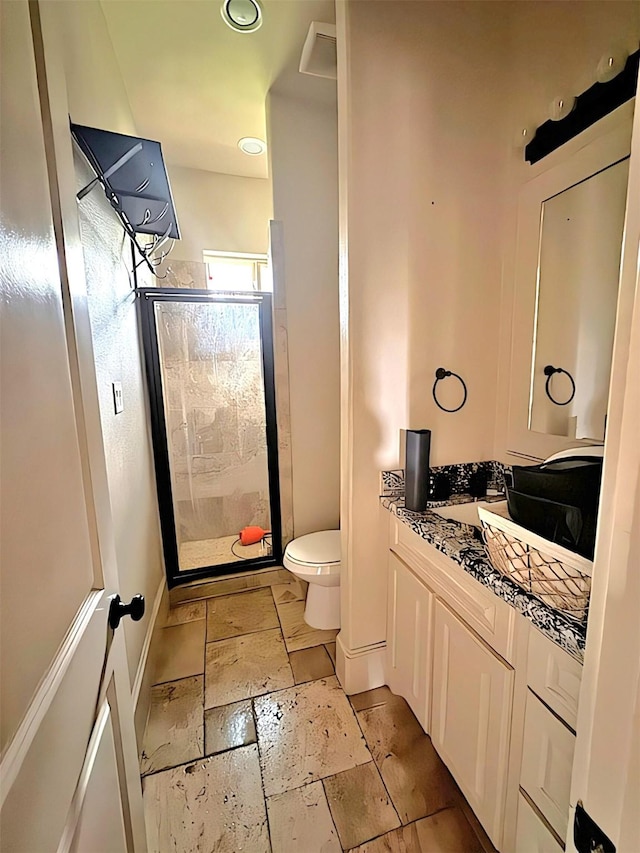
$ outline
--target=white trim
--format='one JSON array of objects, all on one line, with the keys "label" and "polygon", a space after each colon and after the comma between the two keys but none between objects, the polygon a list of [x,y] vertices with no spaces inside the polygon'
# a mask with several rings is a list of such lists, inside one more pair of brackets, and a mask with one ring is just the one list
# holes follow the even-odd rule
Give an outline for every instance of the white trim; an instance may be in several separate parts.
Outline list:
[{"label": "white trim", "polygon": [[136,675],[132,689],[132,694],[133,708],[137,707],[139,697],[146,669],[151,643],[157,620],[166,588],[165,580],[163,575],[160,581],[153,604],[151,614],[148,625],[137,668]]},{"label": "white trim", "polygon": [[84,762],[69,811],[69,816],[58,847],[58,853],[68,853],[73,843],[79,823],[89,784],[104,732],[110,718],[110,704],[105,700],[98,714],[89,742]]},{"label": "white trim", "polygon": [[104,590],[92,590],[82,604],[70,626],[61,645],[38,687],[17,731],[8,745],[0,764],[0,776],[2,783],[0,794],[0,806],[2,806],[18,774],[42,723],[54,699],[58,689],[72,661],[87,628],[104,595]]},{"label": "white trim", "polygon": [[249,253],[231,252],[208,250],[204,249],[203,252],[204,263],[206,264],[208,258],[218,258],[243,259],[257,261],[268,261],[268,255],[263,253]]},{"label": "white trim", "polygon": [[354,650],[346,650],[342,641],[342,632],[336,638],[336,674],[346,694],[351,695],[375,688],[386,684],[385,670],[387,642],[384,641]]}]

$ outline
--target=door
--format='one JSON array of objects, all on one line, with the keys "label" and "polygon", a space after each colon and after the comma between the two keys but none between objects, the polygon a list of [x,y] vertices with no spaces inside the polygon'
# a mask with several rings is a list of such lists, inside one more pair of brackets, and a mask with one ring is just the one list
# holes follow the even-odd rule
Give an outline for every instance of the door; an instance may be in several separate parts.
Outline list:
[{"label": "door", "polygon": [[[169,585],[218,574],[278,565],[282,559],[277,438],[273,360],[271,298],[269,293],[222,293],[217,291],[150,288],[139,291],[145,358],[151,408],[153,442],[165,561]],[[247,540],[239,533],[246,527],[257,532]]]},{"label": "door", "polygon": [[433,641],[433,609],[435,598],[433,594],[393,553],[389,552],[389,573],[388,664],[388,683],[393,692],[401,695],[406,699],[427,734],[430,730],[430,720]]},{"label": "door", "polygon": [[108,626],[108,614],[117,579],[95,377],[81,263],[67,266],[68,259],[81,257],[73,178],[73,168],[63,76],[48,33],[41,30],[39,4],[19,0],[0,4],[1,76],[0,180],[2,224],[0,235],[1,329],[0,435],[2,475],[0,480],[2,560],[0,700],[2,704],[0,819],[1,850],[40,853],[73,850],[103,853],[146,850],[131,698],[123,633]]},{"label": "door", "polygon": [[[640,383],[637,376],[640,363],[640,159],[640,112],[637,95],[632,139],[616,333],[607,420],[604,467],[586,646],[578,714],[571,791],[571,809],[567,833],[567,851],[575,851],[573,826],[575,807],[579,802],[620,853],[640,850],[640,637],[640,405]],[[599,849],[600,838],[588,839],[580,849]]]},{"label": "door", "polygon": [[502,660],[440,601],[436,599],[435,609],[432,718],[431,735],[433,744],[456,780],[483,826],[498,849],[501,845],[506,786],[514,671]]}]

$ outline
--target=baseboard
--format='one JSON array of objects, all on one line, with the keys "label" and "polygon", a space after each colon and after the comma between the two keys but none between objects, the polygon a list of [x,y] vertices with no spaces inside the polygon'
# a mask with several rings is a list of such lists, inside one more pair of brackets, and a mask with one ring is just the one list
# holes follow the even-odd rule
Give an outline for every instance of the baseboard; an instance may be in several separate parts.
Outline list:
[{"label": "baseboard", "polygon": [[342,643],[342,637],[339,633],[336,643],[336,673],[343,689],[349,695],[355,694],[381,686],[385,684],[386,641],[354,650],[346,649]]},{"label": "baseboard", "polygon": [[160,640],[159,633],[165,624],[169,606],[169,592],[163,575],[156,593],[149,621],[132,690],[132,696],[134,709],[136,736],[139,744],[144,733],[149,710],[151,690],[154,678],[156,663],[154,651],[158,649]]}]

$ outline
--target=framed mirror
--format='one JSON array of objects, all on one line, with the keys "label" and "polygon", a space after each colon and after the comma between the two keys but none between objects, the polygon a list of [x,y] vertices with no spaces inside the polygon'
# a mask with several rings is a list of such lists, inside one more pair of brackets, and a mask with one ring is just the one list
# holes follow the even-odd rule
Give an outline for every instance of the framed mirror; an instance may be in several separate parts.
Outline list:
[{"label": "framed mirror", "polygon": [[523,187],[519,201],[509,407],[508,452],[541,460],[561,449],[604,442],[613,345],[618,299],[618,290],[628,179],[628,162],[633,104],[624,106],[594,126],[590,140],[577,138],[574,145],[567,145],[564,160],[542,172]]},{"label": "framed mirror", "polygon": [[628,176],[628,159],[624,159],[542,202],[534,342],[528,429],[545,434],[602,442],[604,438],[616,312]]}]

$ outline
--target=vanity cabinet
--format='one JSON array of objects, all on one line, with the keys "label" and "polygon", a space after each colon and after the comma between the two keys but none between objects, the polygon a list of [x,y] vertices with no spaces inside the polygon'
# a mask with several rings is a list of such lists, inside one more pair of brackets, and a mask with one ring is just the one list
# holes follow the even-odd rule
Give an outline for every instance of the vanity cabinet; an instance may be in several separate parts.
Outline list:
[{"label": "vanity cabinet", "polygon": [[405,698],[425,731],[430,732],[431,680],[434,594],[391,552],[389,559],[388,662],[387,680],[391,690]]},{"label": "vanity cabinet", "polygon": [[492,839],[500,839],[503,823],[507,775],[513,687],[513,670],[438,599],[435,603],[432,721],[431,737],[436,749],[458,783],[475,813]]},{"label": "vanity cabinet", "polygon": [[387,679],[390,690],[406,699],[497,849],[504,853],[545,853],[559,850],[566,834],[569,811],[569,794],[582,666],[537,629],[527,619],[396,517],[391,516],[388,568]]}]

